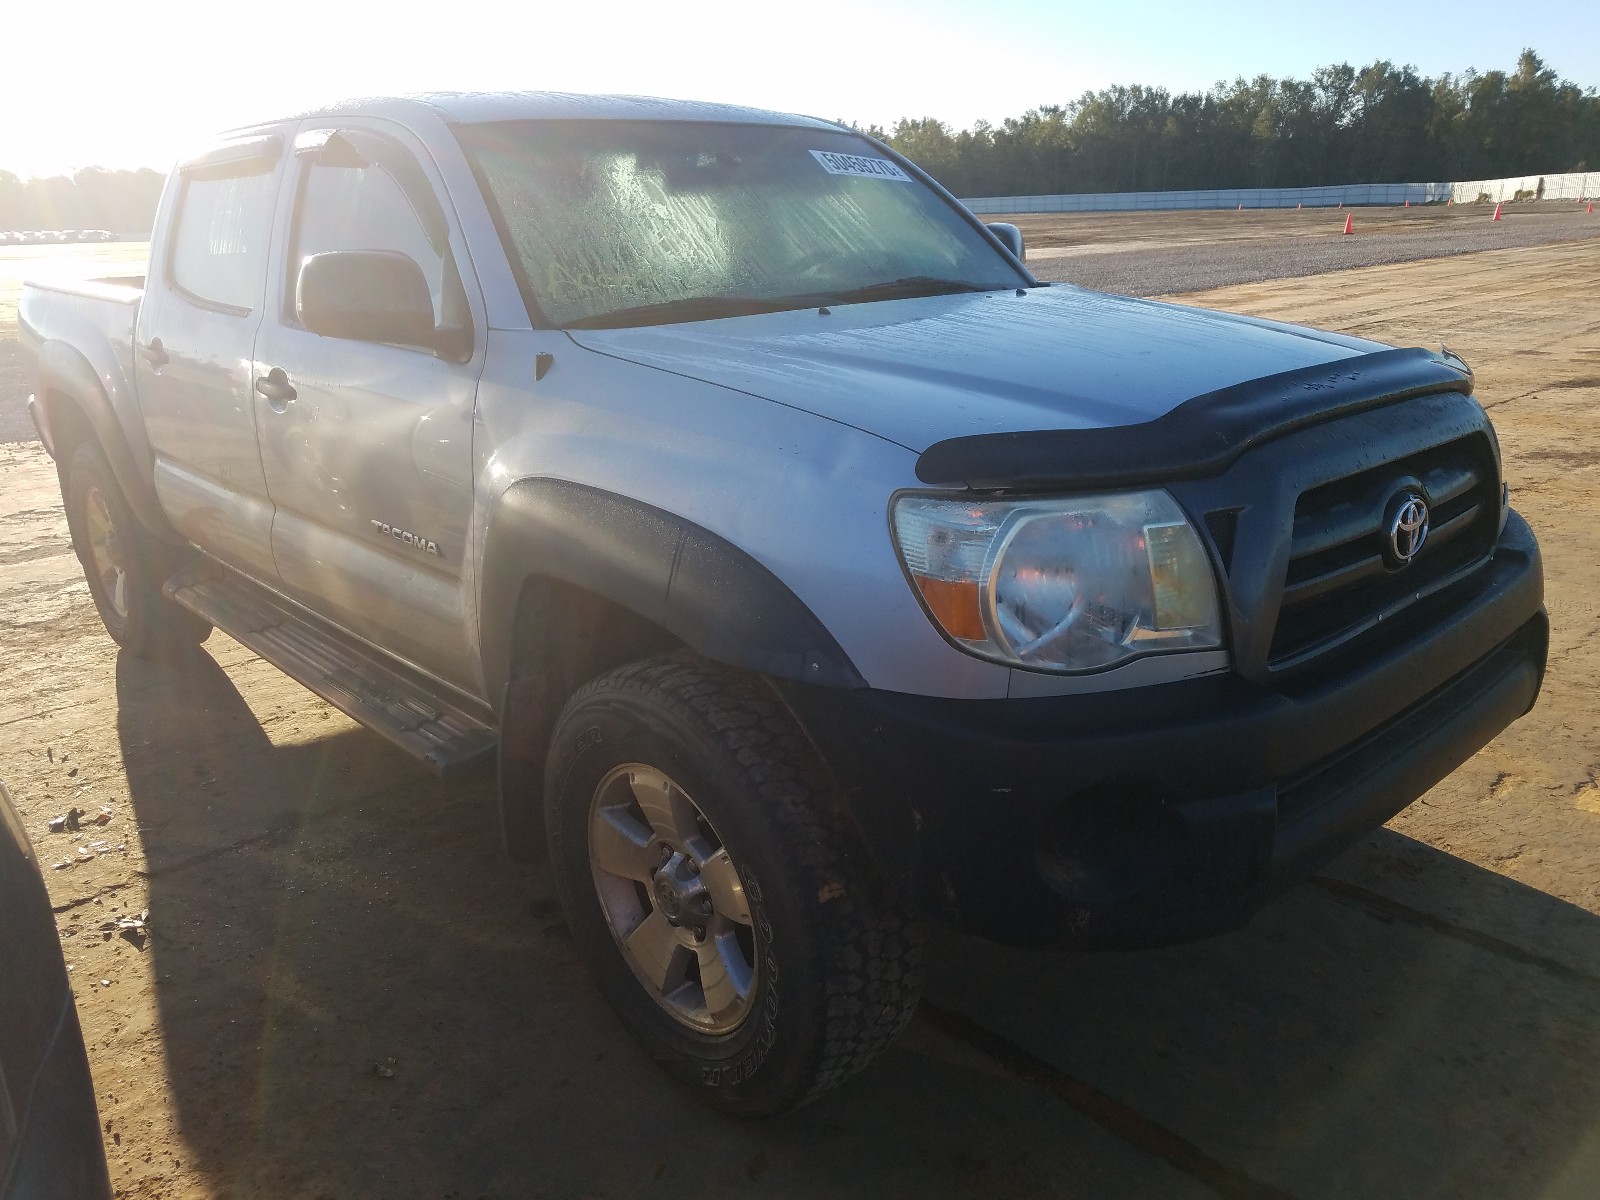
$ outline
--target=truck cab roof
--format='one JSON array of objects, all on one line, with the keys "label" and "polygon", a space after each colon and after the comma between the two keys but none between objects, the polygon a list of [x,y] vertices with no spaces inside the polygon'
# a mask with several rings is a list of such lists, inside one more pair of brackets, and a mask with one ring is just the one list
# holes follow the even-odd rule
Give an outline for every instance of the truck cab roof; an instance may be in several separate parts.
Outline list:
[{"label": "truck cab roof", "polygon": [[533,119],[660,121],[779,125],[828,129],[840,128],[838,123],[807,116],[742,106],[643,96],[530,91],[438,91],[395,96],[354,98],[292,115],[294,119],[341,115],[400,116],[424,112],[461,124]]}]

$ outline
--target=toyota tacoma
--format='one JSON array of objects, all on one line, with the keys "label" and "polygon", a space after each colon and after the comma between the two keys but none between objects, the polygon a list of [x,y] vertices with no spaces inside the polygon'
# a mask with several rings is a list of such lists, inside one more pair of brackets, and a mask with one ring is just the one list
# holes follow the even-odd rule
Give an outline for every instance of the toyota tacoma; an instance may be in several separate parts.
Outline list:
[{"label": "toyota tacoma", "polygon": [[1224,931],[1421,795],[1536,702],[1548,645],[1538,544],[1507,501],[1497,440],[1465,364],[1454,355],[1038,281],[1014,225],[984,225],[924,172],[881,142],[829,121],[685,101],[527,93],[431,95],[355,102],[228,133],[179,163],[165,186],[145,276],[27,287],[19,319],[38,366],[31,413],[57,465],[73,542],[106,629],[128,654],[177,655],[217,627],[441,774],[495,768],[504,841],[517,861],[547,856],[575,941],[621,1020],[659,1062],[711,1104],[749,1115],[790,1109],[843,1080],[887,1045],[914,1011],[930,921],[1019,946],[1145,947]]}]

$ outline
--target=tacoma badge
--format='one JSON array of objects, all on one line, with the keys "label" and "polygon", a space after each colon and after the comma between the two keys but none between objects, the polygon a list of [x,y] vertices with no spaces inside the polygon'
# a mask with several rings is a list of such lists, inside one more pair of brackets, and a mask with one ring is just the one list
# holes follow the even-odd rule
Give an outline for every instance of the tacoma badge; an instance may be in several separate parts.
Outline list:
[{"label": "tacoma badge", "polygon": [[435,542],[376,519],[371,519],[370,523],[383,534],[390,537],[419,551],[438,557],[442,556]]}]

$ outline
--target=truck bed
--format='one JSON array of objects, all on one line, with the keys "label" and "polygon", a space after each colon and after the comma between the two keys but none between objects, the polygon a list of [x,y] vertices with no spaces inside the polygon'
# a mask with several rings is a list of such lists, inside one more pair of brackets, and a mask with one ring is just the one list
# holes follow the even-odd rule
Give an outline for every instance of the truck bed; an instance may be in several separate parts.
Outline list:
[{"label": "truck bed", "polygon": [[[98,391],[104,398],[104,415],[121,428],[123,445],[145,446],[134,386],[134,355],[137,321],[145,278],[144,274],[86,279],[45,278],[25,281],[18,307],[18,338],[26,353],[37,360],[39,372],[35,389],[46,387],[46,378],[77,379],[83,388]],[[48,451],[55,453],[46,427],[39,429]],[[124,479],[124,487],[131,490],[136,486]]]},{"label": "truck bed", "polygon": [[60,339],[82,350],[94,348],[112,351],[120,366],[130,367],[133,335],[139,303],[143,294],[145,278],[144,274],[83,279],[38,278],[25,281],[18,308],[19,334],[23,345],[36,355],[45,342]]}]

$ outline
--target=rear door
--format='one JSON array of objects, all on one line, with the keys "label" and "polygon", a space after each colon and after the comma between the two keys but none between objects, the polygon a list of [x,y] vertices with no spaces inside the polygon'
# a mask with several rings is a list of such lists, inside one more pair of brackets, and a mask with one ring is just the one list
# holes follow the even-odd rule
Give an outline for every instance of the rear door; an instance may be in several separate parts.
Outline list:
[{"label": "rear door", "polygon": [[184,536],[221,559],[269,583],[276,579],[270,544],[272,511],[258,449],[252,366],[254,338],[262,322],[275,203],[287,155],[285,130],[267,128],[222,143],[181,165],[168,181],[161,222],[151,243],[160,258],[150,263],[136,331],[137,391],[155,461],[155,481],[164,509]]},{"label": "rear door", "polygon": [[[295,142],[289,186],[294,203],[278,220],[286,253],[275,255],[270,313],[256,342],[255,376],[269,384],[255,399],[266,485],[275,508],[271,542],[283,587],[291,596],[341,627],[475,696],[479,693],[466,568],[472,509],[472,442],[474,399],[483,361],[484,323],[463,240],[435,169],[420,144],[387,121],[348,118],[338,122],[307,121]],[[459,348],[448,355],[425,348],[321,336],[301,326],[294,301],[300,265],[312,255],[343,250],[384,250],[406,254],[420,266],[434,300],[436,328],[459,331]]]}]

